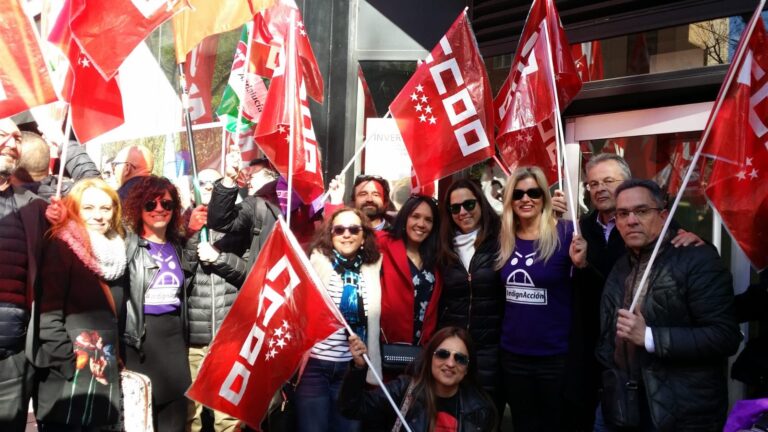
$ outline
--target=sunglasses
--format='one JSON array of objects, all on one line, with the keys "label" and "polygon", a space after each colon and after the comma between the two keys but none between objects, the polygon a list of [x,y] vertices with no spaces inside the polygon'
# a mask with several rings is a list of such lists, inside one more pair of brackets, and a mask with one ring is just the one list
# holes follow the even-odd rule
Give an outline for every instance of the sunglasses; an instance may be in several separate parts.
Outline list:
[{"label": "sunglasses", "polygon": [[363,228],[359,225],[351,225],[347,226],[343,225],[334,225],[331,230],[332,234],[335,236],[341,236],[347,231],[352,235],[359,235]]},{"label": "sunglasses", "polygon": [[[170,211],[175,210],[175,203],[170,199],[164,199],[159,202],[161,207],[165,210]],[[145,202],[143,207],[145,212],[151,212],[155,210],[159,201],[153,200]]]},{"label": "sunglasses", "polygon": [[468,199],[461,203],[451,204],[449,206],[450,212],[453,214],[459,214],[462,207],[467,211],[472,211],[476,207],[477,201],[476,199]]},{"label": "sunglasses", "polygon": [[512,199],[516,201],[522,199],[526,195],[531,199],[539,199],[543,197],[544,193],[543,189],[539,188],[530,188],[532,189],[524,190],[518,189],[514,189],[512,195]]},{"label": "sunglasses", "polygon": [[440,360],[445,361],[449,359],[453,354],[454,361],[459,365],[466,367],[469,363],[469,357],[463,353],[457,352],[452,352],[448,350],[444,349],[439,349],[434,352],[434,356]]}]

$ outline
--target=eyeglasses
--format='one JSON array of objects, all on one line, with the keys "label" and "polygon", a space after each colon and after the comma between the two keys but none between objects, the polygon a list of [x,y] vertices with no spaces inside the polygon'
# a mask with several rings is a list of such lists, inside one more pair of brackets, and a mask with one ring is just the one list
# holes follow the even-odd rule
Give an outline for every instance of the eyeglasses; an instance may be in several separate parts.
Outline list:
[{"label": "eyeglasses", "polygon": [[[169,199],[164,199],[159,202],[161,206],[164,210],[171,211],[175,209],[175,204],[173,200]],[[154,200],[145,202],[143,207],[145,212],[151,212],[155,210],[157,206],[158,202],[157,200]]]},{"label": "eyeglasses", "polygon": [[629,209],[618,209],[615,216],[617,220],[626,220],[630,214],[634,214],[638,219],[643,219],[651,214],[652,211],[662,211],[662,208],[644,207],[640,207],[631,210]]},{"label": "eyeglasses", "polygon": [[216,181],[199,181],[199,184],[201,188],[212,187],[214,186],[215,182]]},{"label": "eyeglasses", "polygon": [[130,165],[131,167],[135,167],[134,166],[132,163],[125,161],[127,162],[114,162],[114,161],[110,163],[111,166],[113,171],[114,171],[118,168],[116,167],[123,164]]},{"label": "eyeglasses", "polygon": [[531,199],[540,199],[543,197],[544,193],[543,189],[539,188],[533,188],[526,190],[518,189],[514,189],[512,195],[512,199],[516,201],[522,199],[526,195]]},{"label": "eyeglasses", "polygon": [[442,349],[438,349],[434,352],[434,356],[440,360],[445,361],[449,359],[452,355],[455,362],[459,365],[466,367],[469,363],[469,357],[465,354],[458,352],[452,352],[448,350],[440,348]]},{"label": "eyeglasses", "polygon": [[467,211],[472,211],[476,207],[477,201],[476,199],[469,199],[460,203],[450,204],[449,209],[452,214],[459,214],[462,207]]},{"label": "eyeglasses", "polygon": [[334,225],[331,230],[332,234],[335,236],[342,236],[347,230],[352,236],[359,235],[363,228],[359,225],[347,225],[349,226],[341,225]]},{"label": "eyeglasses", "polygon": [[601,181],[590,181],[585,184],[587,191],[591,191],[601,186],[606,188],[610,188],[624,181],[625,180],[619,180],[611,178],[607,178]]}]

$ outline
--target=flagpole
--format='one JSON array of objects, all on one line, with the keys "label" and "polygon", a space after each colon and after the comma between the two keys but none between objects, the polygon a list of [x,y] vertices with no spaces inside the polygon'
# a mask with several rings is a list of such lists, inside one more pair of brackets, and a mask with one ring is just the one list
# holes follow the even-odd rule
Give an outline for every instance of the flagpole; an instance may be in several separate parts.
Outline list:
[{"label": "flagpole", "polygon": [[554,64],[551,50],[552,44],[547,21],[548,17],[545,17],[544,33],[547,41],[547,57],[549,68],[549,75],[554,93],[554,97],[555,111],[554,115],[555,119],[555,129],[558,169],[559,185],[562,189],[562,174],[561,155],[566,168],[565,177],[565,182],[568,198],[573,198],[574,200],[568,207],[571,214],[574,232],[575,234],[579,234],[578,219],[576,211],[576,203],[571,180],[568,169],[568,162],[564,145],[564,134],[562,128],[562,121],[560,113],[560,109],[559,100],[554,70]]},{"label": "flagpole", "polygon": [[56,197],[61,199],[61,194],[64,176],[65,167],[68,153],[69,142],[69,138],[71,131],[72,124],[71,119],[71,105],[69,105],[67,111],[67,118],[64,131],[61,142],[62,147],[59,159],[59,172],[56,190]]},{"label": "flagpole", "polygon": [[288,44],[290,52],[286,52],[285,71],[286,77],[292,77],[292,79],[286,83],[286,95],[288,107],[290,127],[289,128],[289,146],[287,181],[287,196],[286,219],[287,225],[290,230],[292,200],[293,194],[293,180],[294,168],[293,164],[294,158],[294,143],[296,119],[296,114],[295,97],[292,97],[298,89],[299,83],[297,79],[297,71],[298,65],[294,63],[296,59],[295,20],[296,22],[295,10],[291,9],[288,40]]},{"label": "flagpole", "polygon": [[648,263],[644,271],[628,312],[633,313],[639,299],[647,288],[647,282],[653,265],[680,201],[695,168],[712,128],[713,121],[718,114],[729,88],[738,72],[736,69],[741,62],[748,47],[748,42],[751,37],[766,0],[761,0],[746,27],[737,51],[733,59],[725,80],[720,90],[695,153],[689,165],[684,178],[658,238],[656,242]]},{"label": "flagpole", "polygon": [[[194,199],[196,204],[202,203],[197,174],[196,154],[192,126],[192,121],[189,106],[189,95],[184,71],[183,62],[178,64],[179,72],[179,82],[182,93],[181,98],[184,115],[187,138],[190,155],[190,162],[192,174],[192,180],[194,195]],[[208,242],[208,229],[204,226],[200,231],[200,238],[201,242]]]},{"label": "flagpole", "polygon": [[[348,170],[356,160],[357,158],[365,148],[369,139],[368,137],[356,151],[352,157],[337,176],[343,176]],[[329,189],[323,195],[319,202],[323,202],[327,199],[331,192]],[[388,111],[383,118],[384,119],[392,117],[391,112]]]}]

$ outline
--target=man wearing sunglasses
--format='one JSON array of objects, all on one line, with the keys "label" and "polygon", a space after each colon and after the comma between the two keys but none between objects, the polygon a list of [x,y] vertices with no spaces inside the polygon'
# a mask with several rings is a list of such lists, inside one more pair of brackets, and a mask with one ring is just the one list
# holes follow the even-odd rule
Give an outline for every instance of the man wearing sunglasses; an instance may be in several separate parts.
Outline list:
[{"label": "man wearing sunglasses", "polygon": [[[371,175],[361,174],[356,177],[353,186],[351,201],[351,205],[365,214],[369,219],[374,230],[383,230],[389,227],[391,222],[388,217],[387,212],[392,205],[390,199],[390,189],[389,182],[382,177],[375,175]],[[343,205],[343,199],[345,188],[342,178],[337,177],[332,180],[329,185],[330,195],[330,202],[325,209],[326,214],[330,214],[336,209]]]},{"label": "man wearing sunglasses", "polygon": [[38,267],[42,257],[43,238],[48,226],[44,216],[46,205],[42,199],[24,188],[10,184],[22,154],[22,134],[11,119],[0,119],[0,401],[0,431],[25,431],[27,409],[33,386],[33,368],[27,359],[34,360],[34,352],[24,348],[31,314],[30,305],[34,304],[33,294],[37,285]]},{"label": "man wearing sunglasses", "polygon": [[[600,310],[601,330],[597,351],[598,360],[606,369],[605,378],[623,376],[636,387],[640,430],[681,430],[722,431],[728,407],[726,366],[728,357],[737,351],[741,338],[734,306],[733,284],[729,270],[725,267],[716,249],[710,245],[674,247],[671,234],[665,235],[646,284],[633,313],[629,312],[630,305],[640,287],[640,280],[668,215],[662,191],[652,180],[626,180],[616,190],[616,226],[628,249],[628,254],[616,263],[606,281]],[[604,398],[595,423],[595,431],[614,431],[618,417],[614,397]],[[604,382],[607,388],[614,388],[612,379]],[[618,393],[605,391],[605,395]]]}]

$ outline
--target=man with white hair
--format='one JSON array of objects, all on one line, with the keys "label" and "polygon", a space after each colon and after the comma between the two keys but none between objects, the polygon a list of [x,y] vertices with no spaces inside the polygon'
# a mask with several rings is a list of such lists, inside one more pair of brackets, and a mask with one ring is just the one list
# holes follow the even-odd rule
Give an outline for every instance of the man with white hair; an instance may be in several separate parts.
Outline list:
[{"label": "man with white hair", "polygon": [[154,158],[151,152],[147,147],[140,145],[133,145],[120,150],[111,163],[114,175],[119,185],[118,194],[122,201],[128,195],[129,191],[138,180],[142,177],[151,175],[154,167]]},{"label": "man with white hair", "polygon": [[31,338],[26,338],[32,312],[31,308],[37,286],[38,266],[41,261],[43,238],[48,225],[44,215],[46,203],[34,194],[20,187],[11,185],[11,178],[18,165],[21,154],[21,133],[12,120],[3,118],[0,122],[0,431],[21,431],[25,429],[27,408],[33,385],[33,369],[28,361],[34,359],[34,344]]}]

